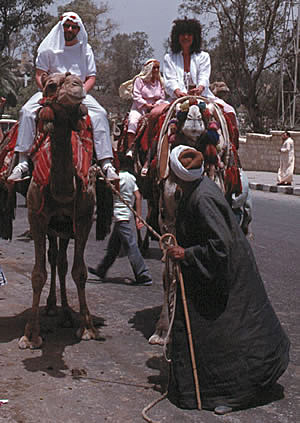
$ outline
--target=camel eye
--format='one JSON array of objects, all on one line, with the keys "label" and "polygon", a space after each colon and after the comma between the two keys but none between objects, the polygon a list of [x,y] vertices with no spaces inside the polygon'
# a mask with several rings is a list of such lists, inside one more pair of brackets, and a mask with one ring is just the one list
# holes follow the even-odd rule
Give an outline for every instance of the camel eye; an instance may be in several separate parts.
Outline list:
[{"label": "camel eye", "polygon": [[54,91],[55,90],[57,89],[57,84],[55,83],[50,83],[48,86],[49,89]]}]

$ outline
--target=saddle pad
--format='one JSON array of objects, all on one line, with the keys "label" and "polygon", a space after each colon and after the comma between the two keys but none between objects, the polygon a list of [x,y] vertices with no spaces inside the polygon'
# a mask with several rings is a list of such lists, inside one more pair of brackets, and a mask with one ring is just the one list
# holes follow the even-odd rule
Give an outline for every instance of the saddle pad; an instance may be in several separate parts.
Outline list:
[{"label": "saddle pad", "polygon": [[[86,189],[88,184],[88,172],[91,164],[93,152],[93,142],[92,127],[90,117],[86,116],[83,120],[82,129],[78,132],[73,131],[72,134],[71,139],[73,155],[73,163],[78,177],[82,180],[84,188]],[[31,157],[34,164],[33,177],[36,183],[42,187],[45,187],[49,182],[51,163],[51,145],[50,134],[43,132],[39,127],[38,130],[34,145],[32,149],[32,155]]]},{"label": "saddle pad", "polygon": [[9,175],[9,172],[11,167],[11,163],[14,155],[14,151],[16,143],[18,131],[18,121],[10,130],[5,136],[2,141],[0,147],[0,180],[6,180]]}]

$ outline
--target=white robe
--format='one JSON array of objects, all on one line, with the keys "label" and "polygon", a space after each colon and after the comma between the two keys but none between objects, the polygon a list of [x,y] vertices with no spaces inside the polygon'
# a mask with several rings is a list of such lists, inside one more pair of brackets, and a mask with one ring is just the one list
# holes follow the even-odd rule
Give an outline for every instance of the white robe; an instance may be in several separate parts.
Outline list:
[{"label": "white robe", "polygon": [[[178,53],[174,53],[166,54],[164,58],[163,73],[165,85],[165,91],[172,99],[176,98],[174,91],[179,88],[182,92],[186,92],[186,88],[184,82],[184,61],[182,52]],[[205,87],[202,96],[215,99],[216,98],[209,88],[209,81],[211,69],[210,55],[206,52],[202,51],[199,53],[192,53],[190,61],[190,75],[192,80],[196,86],[201,85]]]},{"label": "white robe", "polygon": [[[202,50],[200,53],[192,53],[190,60],[190,77],[197,88],[200,84],[205,87],[201,95],[210,99],[223,107],[226,113],[233,113],[236,115],[234,108],[223,100],[214,95],[209,88],[210,80],[211,67],[210,54]],[[176,98],[174,91],[178,89],[186,94],[187,90],[184,81],[184,65],[183,53],[169,53],[164,56],[163,73],[165,87],[165,91],[172,101]]]},{"label": "white robe", "polygon": [[278,183],[292,183],[294,170],[295,160],[294,147],[294,143],[293,139],[289,137],[283,143],[280,149],[280,166],[278,172],[278,178],[277,176]]}]

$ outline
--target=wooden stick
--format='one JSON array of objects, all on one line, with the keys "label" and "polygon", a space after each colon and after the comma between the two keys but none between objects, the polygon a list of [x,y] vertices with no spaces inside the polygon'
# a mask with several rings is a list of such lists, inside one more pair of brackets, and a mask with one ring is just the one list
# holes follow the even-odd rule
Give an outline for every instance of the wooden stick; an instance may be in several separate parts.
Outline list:
[{"label": "wooden stick", "polygon": [[192,365],[194,379],[196,395],[198,409],[201,410],[202,406],[200,397],[200,393],[198,376],[195,358],[191,329],[189,316],[186,298],[183,277],[181,269],[179,263],[176,263],[176,268],[178,275],[181,289],[182,299],[184,310],[188,338]]}]

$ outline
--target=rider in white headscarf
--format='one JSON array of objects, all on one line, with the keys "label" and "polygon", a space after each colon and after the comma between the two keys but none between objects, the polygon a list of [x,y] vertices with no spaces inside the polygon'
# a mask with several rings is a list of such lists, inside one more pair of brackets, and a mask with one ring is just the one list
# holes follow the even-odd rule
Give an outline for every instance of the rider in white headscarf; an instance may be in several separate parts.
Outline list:
[{"label": "rider in white headscarf", "polygon": [[132,98],[133,100],[132,106],[128,117],[127,140],[127,155],[132,157],[133,153],[136,132],[140,118],[147,113],[149,113],[149,125],[148,130],[149,136],[151,139],[152,130],[160,112],[168,103],[165,99],[164,83],[160,71],[160,64],[158,60],[154,59],[150,59],[145,62],[140,73],[130,80],[125,82],[120,86],[119,91],[120,97],[126,99]]},{"label": "rider in white headscarf", "polygon": [[[80,77],[83,82],[86,93],[94,87],[96,76],[96,67],[92,49],[88,42],[87,34],[81,19],[75,12],[66,12],[61,16],[60,20],[52,29],[39,46],[36,62],[36,81],[40,90],[43,89],[41,79],[43,74],[61,73],[70,72]],[[108,179],[113,180],[119,179],[112,164],[113,157],[109,125],[106,112],[102,106],[88,93],[82,103],[87,106],[92,121],[94,140],[94,146],[96,157],[100,164]],[[19,163],[14,169],[7,182],[15,182],[23,179],[28,171],[28,155],[33,144],[36,130],[35,124],[36,112],[40,106],[39,101],[42,97],[41,91],[31,97],[21,110],[17,141],[15,151],[19,153]]]},{"label": "rider in white headscarf", "polygon": [[74,22],[80,28],[79,32],[77,36],[78,43],[82,45],[85,51],[86,50],[88,41],[88,36],[80,16],[73,12],[65,12],[61,17],[59,22],[55,25],[46,37],[41,43],[38,49],[38,54],[42,52],[51,50],[55,53],[63,52],[65,48],[65,40],[64,36],[63,27],[67,20]]},{"label": "rider in white headscarf", "polygon": [[[146,61],[140,73],[136,75],[131,79],[121,84],[119,88],[119,96],[123,99],[128,100],[132,98],[133,96],[133,89],[135,80],[139,77],[140,78],[146,81],[150,80],[152,76],[152,70],[154,63],[158,61],[157,60],[152,58]],[[159,74],[159,80],[162,86],[163,88],[164,86],[164,82],[162,77],[160,73]]]}]

